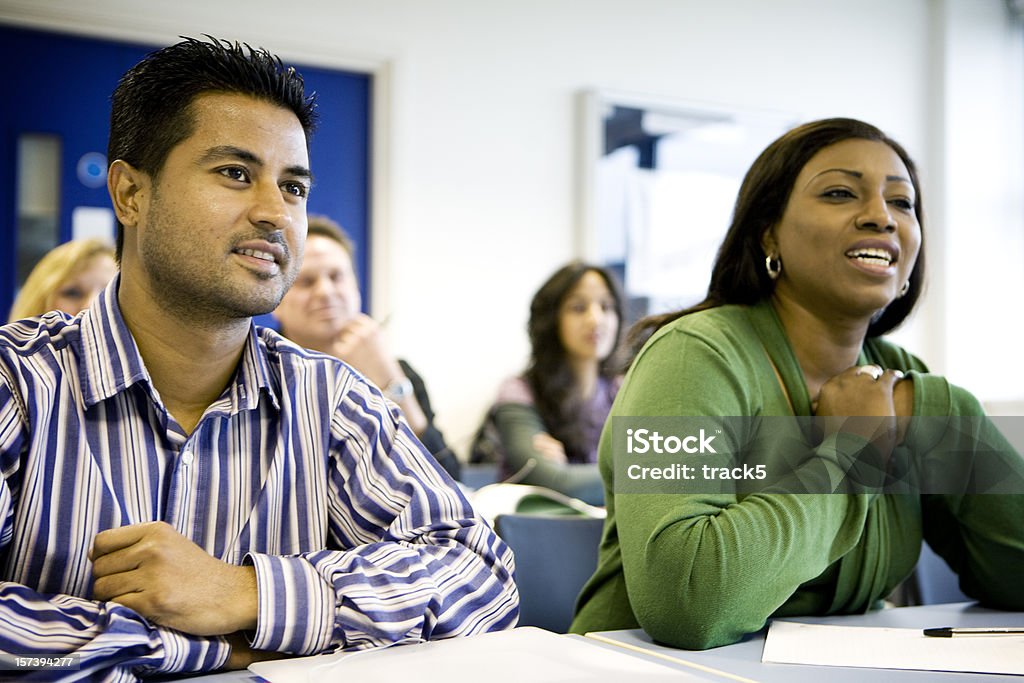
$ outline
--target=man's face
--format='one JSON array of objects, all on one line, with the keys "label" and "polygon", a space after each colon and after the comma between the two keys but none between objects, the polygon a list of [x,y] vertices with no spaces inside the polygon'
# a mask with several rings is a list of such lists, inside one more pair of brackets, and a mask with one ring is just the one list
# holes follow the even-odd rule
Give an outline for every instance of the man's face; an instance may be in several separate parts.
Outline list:
[{"label": "man's face", "polygon": [[138,258],[127,258],[125,266],[139,270],[124,276],[141,278],[149,295],[167,307],[187,313],[192,319],[202,316],[214,319],[247,317],[272,311],[293,281],[301,260],[306,228],[306,200],[310,184],[305,133],[292,111],[240,94],[209,93],[198,96],[192,105],[195,123],[194,133],[171,150],[160,173],[139,193],[139,220],[134,229],[126,232],[126,249]]},{"label": "man's face", "polygon": [[308,238],[300,271],[293,285],[284,297],[274,314],[280,323],[283,333],[297,343],[308,348],[321,349],[329,348],[345,325],[360,312],[361,298],[351,256],[338,241],[321,235],[313,234]]}]

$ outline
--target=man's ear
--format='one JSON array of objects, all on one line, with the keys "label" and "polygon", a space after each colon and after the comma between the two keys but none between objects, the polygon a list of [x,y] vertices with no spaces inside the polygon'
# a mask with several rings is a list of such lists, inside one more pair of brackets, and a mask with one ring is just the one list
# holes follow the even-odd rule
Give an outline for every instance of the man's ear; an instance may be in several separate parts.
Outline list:
[{"label": "man's ear", "polygon": [[122,160],[116,160],[109,166],[107,184],[117,220],[125,227],[133,227],[137,224],[140,213],[141,192],[148,187],[149,179],[148,175]]}]

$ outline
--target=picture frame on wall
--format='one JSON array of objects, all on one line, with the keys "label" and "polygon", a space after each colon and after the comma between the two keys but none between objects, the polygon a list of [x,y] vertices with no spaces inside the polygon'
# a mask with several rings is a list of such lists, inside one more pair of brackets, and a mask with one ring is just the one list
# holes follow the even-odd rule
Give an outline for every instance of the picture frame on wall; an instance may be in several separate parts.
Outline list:
[{"label": "picture frame on wall", "polygon": [[605,90],[589,90],[580,94],[581,127],[581,157],[577,243],[579,257],[612,268],[621,278],[626,295],[628,324],[646,315],[693,305],[704,298],[716,252],[724,237],[743,176],[759,153],[774,139],[800,122],[796,114],[715,106]]}]

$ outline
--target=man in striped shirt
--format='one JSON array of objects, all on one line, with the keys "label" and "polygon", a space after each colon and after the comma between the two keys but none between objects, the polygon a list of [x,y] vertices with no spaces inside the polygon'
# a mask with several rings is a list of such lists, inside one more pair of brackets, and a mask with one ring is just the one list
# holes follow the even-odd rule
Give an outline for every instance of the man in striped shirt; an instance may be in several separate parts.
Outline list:
[{"label": "man in striped shirt", "polygon": [[243,667],[256,658],[423,641],[512,627],[518,612],[511,554],[416,439],[399,411],[373,385],[336,359],[301,349],[273,332],[252,326],[251,316],[272,311],[295,277],[303,251],[309,186],[308,141],[315,112],[298,75],[266,52],[214,40],[188,40],[155,53],[125,74],[113,96],[108,182],[117,221],[120,274],[89,308],[74,319],[55,312],[0,328],[0,656],[42,658],[73,653],[77,670],[63,672],[72,679],[134,680],[137,676]]}]

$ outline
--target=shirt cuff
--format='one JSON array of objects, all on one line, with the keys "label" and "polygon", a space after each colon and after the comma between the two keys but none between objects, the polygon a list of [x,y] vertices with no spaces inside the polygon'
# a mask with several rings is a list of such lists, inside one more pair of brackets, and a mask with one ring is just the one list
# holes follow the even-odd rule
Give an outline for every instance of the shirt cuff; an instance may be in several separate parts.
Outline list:
[{"label": "shirt cuff", "polygon": [[258,600],[258,622],[252,645],[254,649],[301,654],[315,654],[325,651],[332,643],[335,618],[335,592],[332,586],[318,574],[309,562],[299,557],[287,557],[258,554],[249,554],[246,559],[253,564],[256,573]]},{"label": "shirt cuff", "polygon": [[161,665],[154,667],[147,667],[147,674],[206,672],[216,671],[224,666],[230,654],[230,647],[223,637],[211,637],[195,636],[163,627],[157,627],[156,631],[163,645],[163,659]]}]

